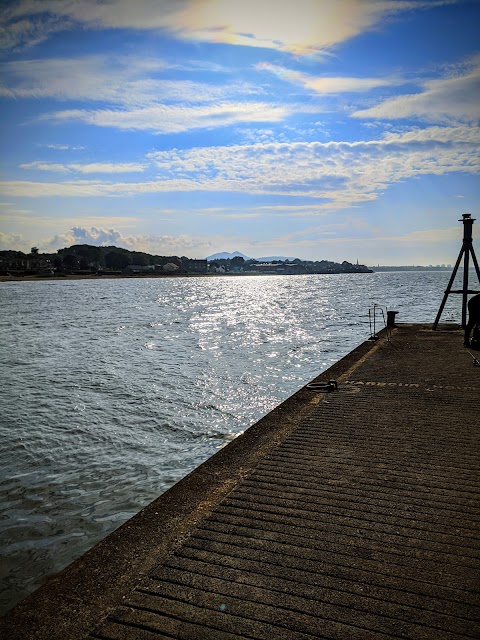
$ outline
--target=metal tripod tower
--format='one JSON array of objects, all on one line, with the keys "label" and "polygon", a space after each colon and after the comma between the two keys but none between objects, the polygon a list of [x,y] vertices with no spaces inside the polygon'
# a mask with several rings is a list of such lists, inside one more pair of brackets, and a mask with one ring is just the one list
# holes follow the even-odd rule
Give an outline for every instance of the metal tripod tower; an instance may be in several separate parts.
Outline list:
[{"label": "metal tripod tower", "polygon": [[[463,222],[464,228],[464,234],[462,247],[454,268],[443,299],[436,318],[432,328],[436,330],[439,321],[449,294],[462,294],[462,326],[464,329],[466,325],[467,305],[467,298],[468,294],[475,294],[480,292],[468,289],[469,270],[469,256],[471,255],[479,282],[480,284],[480,271],[478,262],[473,248],[472,233],[472,227],[475,220],[471,218],[471,214],[463,214],[460,222]],[[463,288],[460,290],[452,290],[451,288],[457,273],[462,257],[464,258],[463,273]]]}]

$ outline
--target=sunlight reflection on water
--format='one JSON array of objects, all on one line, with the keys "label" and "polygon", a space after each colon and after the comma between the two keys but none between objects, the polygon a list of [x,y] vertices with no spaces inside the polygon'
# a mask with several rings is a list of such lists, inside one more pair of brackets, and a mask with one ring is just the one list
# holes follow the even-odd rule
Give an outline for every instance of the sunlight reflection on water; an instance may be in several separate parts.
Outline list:
[{"label": "sunlight reflection on water", "polygon": [[[0,540],[5,553],[2,604],[3,611],[41,583],[45,576],[57,572],[291,394],[369,336],[368,308],[376,303],[400,310],[399,321],[433,321],[450,274],[439,272],[406,273],[396,272],[359,275],[72,281],[7,283],[0,285],[3,311],[0,321],[4,348],[1,354],[2,419],[0,432],[5,445],[0,454],[2,489]],[[441,320],[459,321],[458,310],[449,302]]]}]

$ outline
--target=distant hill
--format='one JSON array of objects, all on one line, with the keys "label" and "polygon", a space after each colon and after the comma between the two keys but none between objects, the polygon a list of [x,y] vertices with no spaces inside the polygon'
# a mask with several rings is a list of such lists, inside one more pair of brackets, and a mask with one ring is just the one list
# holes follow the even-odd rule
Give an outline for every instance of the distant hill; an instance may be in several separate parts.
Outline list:
[{"label": "distant hill", "polygon": [[287,260],[292,261],[296,259],[295,257],[275,256],[269,256],[267,257],[260,257],[255,259],[259,261],[260,262],[272,262],[281,261],[283,262]]},{"label": "distant hill", "polygon": [[242,253],[237,251],[229,253],[230,252],[220,252],[207,257],[207,261],[211,261],[225,259],[231,259],[235,257],[241,257],[245,260],[250,260],[254,259],[260,262],[264,262],[285,261],[287,260],[292,261],[296,258],[293,257],[273,256],[254,258],[249,257]]},{"label": "distant hill", "polygon": [[240,252],[236,251],[231,253],[227,252],[220,252],[207,257],[207,261],[211,261],[223,259],[231,259],[235,257],[241,257],[246,260],[250,260],[253,259]]}]

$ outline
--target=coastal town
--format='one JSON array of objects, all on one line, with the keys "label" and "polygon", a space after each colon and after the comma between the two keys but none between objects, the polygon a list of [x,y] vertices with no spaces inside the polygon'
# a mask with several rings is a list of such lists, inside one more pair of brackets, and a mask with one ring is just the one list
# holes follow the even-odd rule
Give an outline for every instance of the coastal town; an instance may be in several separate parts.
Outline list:
[{"label": "coastal town", "polygon": [[111,246],[74,245],[66,248],[60,249],[55,253],[40,253],[37,247],[32,247],[30,253],[9,250],[0,252],[0,275],[3,279],[16,278],[93,277],[165,276],[186,275],[240,275],[271,274],[284,275],[358,273],[370,273],[373,271],[364,265],[344,261],[340,263],[327,260],[309,261],[297,259],[272,259],[265,261],[242,257],[237,255],[231,258],[203,259],[195,259],[184,256],[163,256],[131,251],[123,248]]}]

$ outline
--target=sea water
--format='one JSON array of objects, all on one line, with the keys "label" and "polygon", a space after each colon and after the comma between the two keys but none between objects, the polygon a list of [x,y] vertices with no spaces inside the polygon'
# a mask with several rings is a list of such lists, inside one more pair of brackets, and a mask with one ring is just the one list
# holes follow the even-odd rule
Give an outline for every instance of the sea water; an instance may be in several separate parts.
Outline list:
[{"label": "sea water", "polygon": [[[0,546],[3,552],[0,611],[6,610],[80,555],[306,383],[370,336],[369,310],[376,304],[376,329],[383,327],[382,309],[396,309],[399,322],[434,322],[449,276],[445,271],[329,275],[67,280],[0,283],[0,437]],[[450,296],[441,321],[460,322],[460,296]]]}]

